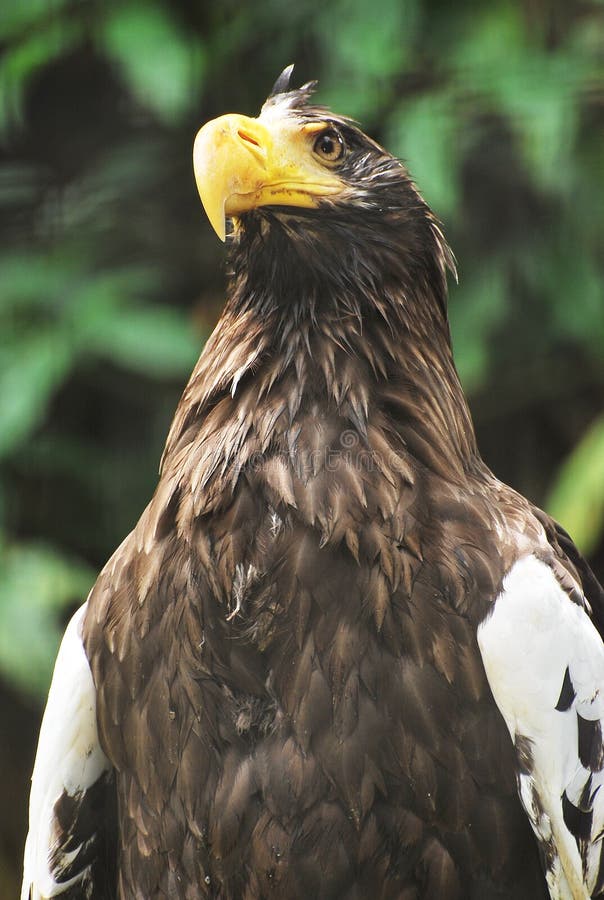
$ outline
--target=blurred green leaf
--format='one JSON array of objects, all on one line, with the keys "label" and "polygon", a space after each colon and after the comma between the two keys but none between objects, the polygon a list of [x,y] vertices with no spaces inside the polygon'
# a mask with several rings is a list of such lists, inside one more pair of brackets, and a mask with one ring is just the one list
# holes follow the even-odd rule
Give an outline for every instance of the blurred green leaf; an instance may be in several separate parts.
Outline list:
[{"label": "blurred green leaf", "polygon": [[84,602],[95,576],[87,566],[66,558],[50,547],[33,544],[4,545],[0,543],[0,671],[22,690],[41,697],[48,689],[54,660],[62,634],[61,614],[67,604]]},{"label": "blurred green leaf", "polygon": [[567,254],[562,250],[558,255],[556,261],[543,266],[543,283],[548,286],[555,301],[552,305],[552,323],[560,335],[566,340],[574,339],[587,348],[591,348],[595,360],[601,360],[604,343],[604,280],[595,260],[586,253]]},{"label": "blurred green leaf", "polygon": [[462,271],[459,286],[452,290],[449,312],[453,344],[459,375],[466,392],[471,393],[484,385],[489,371],[489,338],[496,327],[502,320],[506,311],[506,287],[502,268],[492,266],[478,270],[466,278]]},{"label": "blurred green leaf", "polygon": [[0,277],[5,289],[0,295],[0,324],[3,328],[3,338],[0,344],[0,456],[13,451],[40,425],[53,395],[81,356],[95,354],[111,360],[130,371],[135,371],[156,378],[187,375],[200,353],[202,341],[181,313],[168,307],[144,306],[140,300],[157,290],[157,273],[151,266],[95,271],[85,256],[22,253],[0,258]]},{"label": "blurred green leaf", "polygon": [[14,127],[22,124],[22,107],[24,91],[33,75],[74,45],[80,34],[80,28],[76,21],[50,20],[42,29],[35,31],[21,41],[5,49],[0,60],[0,132],[5,132]]},{"label": "blurred green leaf", "polygon": [[457,131],[457,120],[453,97],[442,91],[437,93],[419,96],[401,106],[392,118],[387,142],[391,150],[406,161],[413,177],[420,190],[441,218],[446,218],[454,212],[459,201],[458,171],[460,146]]},{"label": "blurred green leaf", "polygon": [[129,267],[80,273],[78,278],[69,285],[69,303],[64,311],[64,317],[68,322],[70,331],[84,351],[97,345],[98,337],[107,326],[107,321],[111,321],[118,328],[125,309],[131,304],[137,304],[156,289],[157,273],[152,267]]},{"label": "blurred green leaf", "polygon": [[169,123],[176,123],[194,103],[199,96],[205,65],[205,57],[200,43],[194,44],[177,25],[167,6],[150,2],[140,3],[136,2],[116,5],[108,11],[99,35],[106,52],[119,66],[134,96],[163,120]]},{"label": "blurred green leaf", "polygon": [[51,396],[68,371],[74,355],[73,349],[60,331],[50,329],[45,332],[28,335],[0,351],[0,457],[16,448],[43,419]]},{"label": "blurred green leaf", "polygon": [[555,479],[546,502],[547,510],[571,535],[582,553],[588,554],[595,548],[604,530],[604,416],[600,416],[592,425],[562,466]]},{"label": "blurred green leaf", "polygon": [[[417,0],[387,0],[379,5],[379,10],[362,0],[340,0],[326,5],[318,12],[317,32],[323,45],[325,72],[321,86],[321,93],[325,103],[337,110],[346,110],[347,114],[356,118],[371,117],[383,101],[389,80],[407,65],[416,32],[419,12]],[[337,40],[332,39],[337,33]]]},{"label": "blurred green leaf", "polygon": [[567,52],[565,45],[548,52],[529,40],[521,6],[509,4],[493,4],[479,11],[468,24],[466,35],[454,45],[450,59],[456,84],[469,95],[481,96],[488,110],[504,114],[517,134],[522,152],[537,184],[548,190],[570,185],[571,150],[578,125],[578,96],[590,74],[590,64],[582,54]]},{"label": "blurred green leaf", "polygon": [[447,61],[456,80],[472,91],[489,91],[492,81],[498,79],[501,73],[516,68],[518,59],[522,59],[530,45],[527,41],[522,9],[518,4],[495,2],[475,7],[464,7],[456,14],[457,24],[456,39],[449,42],[446,47]]},{"label": "blurred green leaf", "polygon": [[123,308],[116,317],[106,317],[99,321],[95,333],[90,335],[90,347],[96,352],[131,370],[153,377],[169,377],[189,374],[200,353],[202,342],[183,318],[167,307]]},{"label": "blurred green leaf", "polygon": [[582,81],[582,65],[575,60],[571,65],[565,56],[560,53],[548,55],[534,54],[511,71],[502,69],[496,82],[492,87],[503,110],[507,113],[518,135],[523,154],[537,185],[547,190],[559,190],[572,185],[573,179],[570,169],[571,153],[578,123],[576,96]]},{"label": "blurred green leaf", "polygon": [[69,0],[53,0],[51,5],[48,0],[18,0],[18,2],[7,2],[0,4],[0,41],[8,38],[17,36],[27,29],[38,26],[51,18],[55,18],[62,13],[63,9],[67,4]]},{"label": "blurred green leaf", "polygon": [[74,264],[68,257],[34,252],[21,251],[3,255],[0,259],[0,278],[3,288],[0,294],[0,315],[5,316],[34,307],[59,310],[72,279],[78,275],[79,261]]}]

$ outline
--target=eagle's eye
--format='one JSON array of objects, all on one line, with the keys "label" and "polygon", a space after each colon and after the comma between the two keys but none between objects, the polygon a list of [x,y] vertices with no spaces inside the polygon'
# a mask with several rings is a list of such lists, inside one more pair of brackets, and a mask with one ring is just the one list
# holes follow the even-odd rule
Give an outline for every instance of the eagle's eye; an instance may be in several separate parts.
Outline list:
[{"label": "eagle's eye", "polygon": [[330,162],[334,162],[340,159],[344,152],[345,147],[344,142],[340,134],[333,129],[328,129],[320,134],[316,139],[313,147],[314,153],[324,161]]}]

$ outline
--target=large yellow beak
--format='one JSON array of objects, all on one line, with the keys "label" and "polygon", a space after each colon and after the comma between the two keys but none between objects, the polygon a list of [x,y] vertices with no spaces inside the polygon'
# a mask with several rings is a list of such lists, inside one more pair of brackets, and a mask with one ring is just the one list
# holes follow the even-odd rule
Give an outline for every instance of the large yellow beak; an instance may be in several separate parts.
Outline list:
[{"label": "large yellow beak", "polygon": [[228,114],[209,122],[203,126],[196,136],[193,153],[195,178],[202,203],[212,226],[221,240],[225,240],[227,218],[265,205],[287,205],[307,208],[317,206],[320,199],[341,192],[345,186],[339,178],[315,157],[312,150],[317,131],[325,128],[323,124],[301,122],[293,117],[272,118],[265,122],[235,114]]}]

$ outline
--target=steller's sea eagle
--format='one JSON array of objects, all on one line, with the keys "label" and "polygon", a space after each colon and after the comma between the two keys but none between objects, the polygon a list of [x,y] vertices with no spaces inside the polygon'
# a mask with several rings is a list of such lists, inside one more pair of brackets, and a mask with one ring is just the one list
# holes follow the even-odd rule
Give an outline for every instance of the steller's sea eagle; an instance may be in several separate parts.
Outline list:
[{"label": "steller's sea eagle", "polygon": [[470,416],[453,363],[446,309],[446,274],[454,262],[437,222],[399,161],[360,131],[353,122],[311,102],[312,83],[291,91],[286,69],[256,119],[227,114],[203,126],[194,143],[195,176],[208,219],[223,240],[229,218],[229,286],[224,312],[184,391],[167,439],[157,490],[138,523],[102,571],[87,601],[70,622],[60,649],[41,732],[32,785],[22,898],[295,900],[576,900],[603,895],[604,592],[562,528],[494,476],[480,459]]}]

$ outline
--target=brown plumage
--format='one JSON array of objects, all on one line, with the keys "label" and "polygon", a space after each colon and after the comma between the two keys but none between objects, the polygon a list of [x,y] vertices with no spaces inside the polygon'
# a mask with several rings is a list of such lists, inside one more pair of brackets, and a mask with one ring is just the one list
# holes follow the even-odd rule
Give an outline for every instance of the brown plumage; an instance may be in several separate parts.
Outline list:
[{"label": "brown plumage", "polygon": [[273,115],[337,128],[348,151],[336,170],[345,192],[314,207],[264,205],[241,212],[229,243],[230,279],[225,310],[188,383],[169,432],[157,491],[137,525],[102,571],[88,602],[82,637],[95,682],[100,743],[112,766],[117,797],[117,884],[108,895],[123,898],[296,898],[403,900],[545,900],[547,889],[535,839],[517,794],[515,751],[488,684],[477,643],[477,630],[516,558],[536,551],[564,576],[589,588],[599,615],[598,597],[580,558],[568,559],[565,533],[489,472],[477,451],[471,420],[452,359],[446,312],[446,270],[454,264],[438,225],[400,164],[347,121],[311,104],[306,91],[277,94],[269,103]]}]

